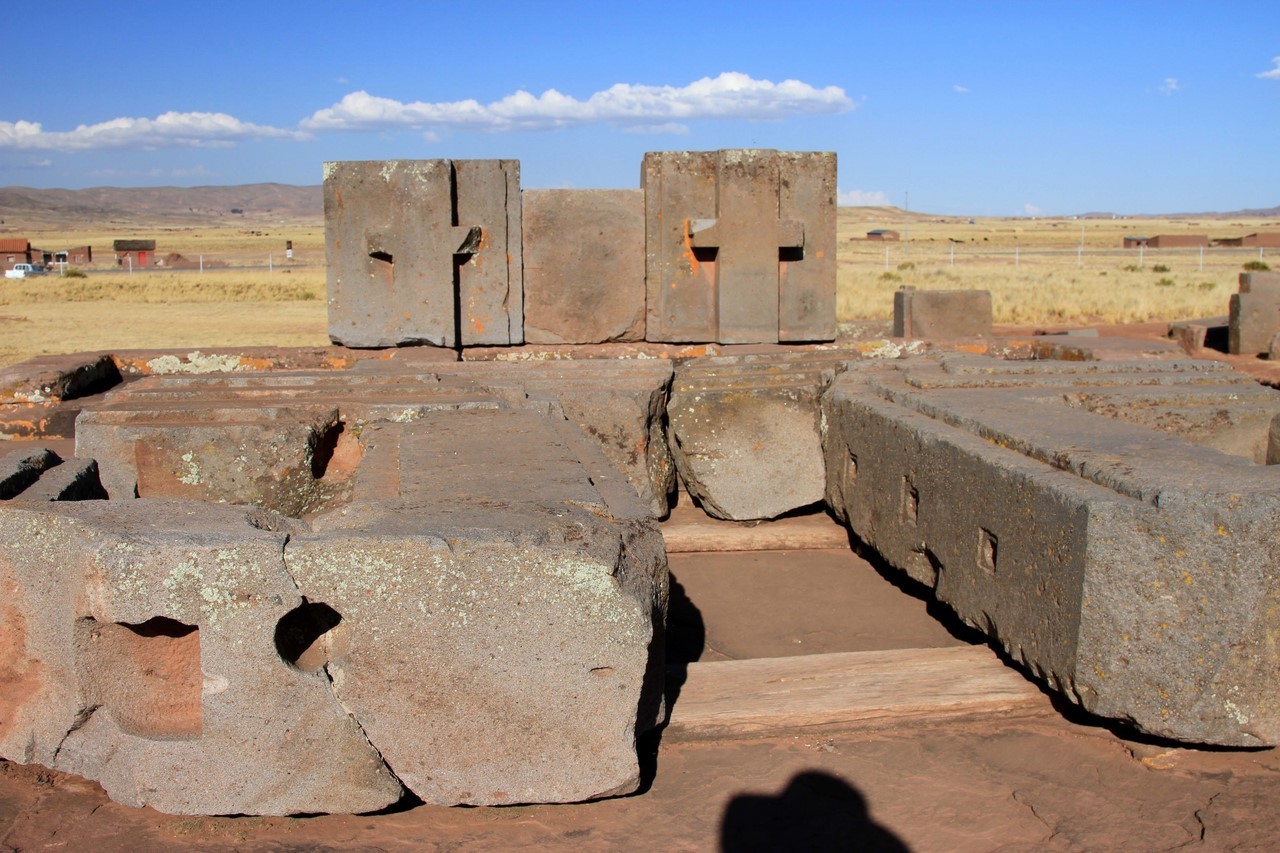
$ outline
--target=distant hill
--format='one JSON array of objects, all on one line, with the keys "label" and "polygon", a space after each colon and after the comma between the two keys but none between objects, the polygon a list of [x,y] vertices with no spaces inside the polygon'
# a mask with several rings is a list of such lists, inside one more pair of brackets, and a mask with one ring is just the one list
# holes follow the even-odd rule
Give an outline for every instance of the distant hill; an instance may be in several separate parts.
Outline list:
[{"label": "distant hill", "polygon": [[100,187],[77,190],[32,188],[16,186],[0,187],[0,217],[6,227],[71,226],[78,224],[132,223],[190,225],[239,219],[256,222],[323,222],[322,187],[263,183],[233,186],[120,188]]}]

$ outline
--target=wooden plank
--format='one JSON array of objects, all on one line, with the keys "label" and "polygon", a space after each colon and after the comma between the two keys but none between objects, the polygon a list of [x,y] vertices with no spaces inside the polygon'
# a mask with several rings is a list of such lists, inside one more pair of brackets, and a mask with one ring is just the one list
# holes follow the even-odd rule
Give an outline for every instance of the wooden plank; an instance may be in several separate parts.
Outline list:
[{"label": "wooden plank", "polygon": [[672,708],[665,735],[678,740],[771,733],[818,726],[871,727],[903,722],[1002,713],[1049,713],[1052,707],[1035,685],[1004,664],[986,646],[824,654],[794,657],[694,663],[688,666],[687,677]]},{"label": "wooden plank", "polygon": [[839,548],[847,550],[850,546],[848,534],[840,524],[826,514],[793,517],[751,524],[713,519],[696,507],[679,506],[673,509],[671,515],[661,526],[668,553],[681,553],[727,551],[798,550]]}]

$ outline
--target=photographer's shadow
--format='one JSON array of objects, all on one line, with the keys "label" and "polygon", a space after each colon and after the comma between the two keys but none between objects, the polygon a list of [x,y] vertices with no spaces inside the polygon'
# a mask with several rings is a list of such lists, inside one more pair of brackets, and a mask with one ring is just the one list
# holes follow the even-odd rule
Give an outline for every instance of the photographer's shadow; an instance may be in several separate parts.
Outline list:
[{"label": "photographer's shadow", "polygon": [[820,771],[805,771],[794,776],[783,791],[774,796],[745,794],[736,796],[727,806],[721,823],[721,849],[727,853],[738,853],[747,851],[808,850],[885,851],[889,853],[906,853],[909,849],[893,832],[875,822],[869,815],[865,800],[857,790],[839,778]]}]

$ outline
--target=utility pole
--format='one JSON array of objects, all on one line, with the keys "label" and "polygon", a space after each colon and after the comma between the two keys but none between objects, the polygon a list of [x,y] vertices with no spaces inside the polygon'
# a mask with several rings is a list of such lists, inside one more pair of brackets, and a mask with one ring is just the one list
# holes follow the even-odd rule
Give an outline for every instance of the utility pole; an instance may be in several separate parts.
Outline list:
[{"label": "utility pole", "polygon": [[904,191],[904,254],[908,253],[909,235],[909,192]]}]

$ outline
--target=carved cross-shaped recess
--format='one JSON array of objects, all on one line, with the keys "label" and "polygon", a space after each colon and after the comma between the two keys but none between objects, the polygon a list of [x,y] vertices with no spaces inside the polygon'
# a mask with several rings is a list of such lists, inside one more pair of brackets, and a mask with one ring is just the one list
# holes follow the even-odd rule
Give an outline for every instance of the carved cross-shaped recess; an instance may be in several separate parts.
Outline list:
[{"label": "carved cross-shaped recess", "polygon": [[779,264],[781,254],[790,250],[803,252],[805,227],[801,221],[779,218],[779,171],[776,157],[748,157],[722,158],[717,171],[716,219],[689,219],[688,226],[690,244],[696,249],[715,249],[715,285],[720,342],[730,343],[778,340]]},{"label": "carved cross-shaped recess", "polygon": [[437,346],[502,345],[522,342],[523,275],[519,249],[520,224],[518,163],[514,161],[469,161],[435,160],[327,164],[325,181],[326,243],[329,261],[330,337],[349,346],[388,346],[425,343]]}]

